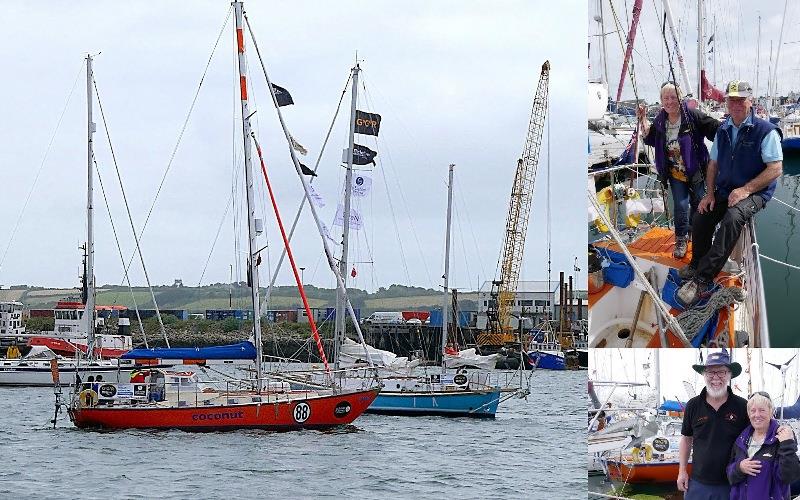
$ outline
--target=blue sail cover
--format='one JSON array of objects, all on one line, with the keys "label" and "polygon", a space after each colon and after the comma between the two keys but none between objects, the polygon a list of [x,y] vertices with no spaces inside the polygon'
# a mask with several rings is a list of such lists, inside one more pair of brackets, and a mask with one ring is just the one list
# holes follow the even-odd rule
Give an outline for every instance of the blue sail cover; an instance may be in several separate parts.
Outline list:
[{"label": "blue sail cover", "polygon": [[665,400],[659,408],[659,410],[668,411],[679,412],[683,412],[685,408],[685,404],[675,400]]},{"label": "blue sail cover", "polygon": [[135,349],[128,352],[121,356],[122,359],[197,359],[232,360],[239,360],[250,359],[255,360],[257,355],[255,347],[251,342],[245,341],[240,343],[230,345],[206,347],[184,348],[165,348],[143,349]]},{"label": "blue sail cover", "polygon": [[800,396],[795,404],[790,406],[776,408],[776,416],[780,417],[781,413],[781,409],[783,409],[783,418],[788,419],[800,419]]}]

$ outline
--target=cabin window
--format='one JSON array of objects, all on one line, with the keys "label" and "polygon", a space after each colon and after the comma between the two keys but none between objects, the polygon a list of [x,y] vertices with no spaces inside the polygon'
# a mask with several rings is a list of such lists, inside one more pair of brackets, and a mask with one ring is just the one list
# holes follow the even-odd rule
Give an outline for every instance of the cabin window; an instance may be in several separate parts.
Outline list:
[{"label": "cabin window", "polygon": [[533,306],[533,300],[520,300],[519,303],[520,306]]}]

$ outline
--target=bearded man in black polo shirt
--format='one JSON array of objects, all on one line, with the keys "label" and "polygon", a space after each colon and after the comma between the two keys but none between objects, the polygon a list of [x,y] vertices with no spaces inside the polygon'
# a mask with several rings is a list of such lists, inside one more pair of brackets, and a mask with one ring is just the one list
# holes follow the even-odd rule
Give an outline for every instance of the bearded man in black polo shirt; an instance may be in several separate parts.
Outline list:
[{"label": "bearded man in black polo shirt", "polygon": [[[705,387],[699,395],[689,400],[685,408],[682,427],[682,435],[679,448],[680,468],[677,481],[678,489],[685,492],[684,500],[728,500],[730,495],[730,487],[725,471],[734,441],[749,423],[745,398],[734,395],[729,386],[730,380],[741,374],[742,366],[735,362],[731,363],[729,353],[724,348],[723,351],[710,354],[707,358],[705,365],[693,365],[693,369],[704,376]],[[692,470],[690,479],[688,472],[688,461],[692,452]]]}]

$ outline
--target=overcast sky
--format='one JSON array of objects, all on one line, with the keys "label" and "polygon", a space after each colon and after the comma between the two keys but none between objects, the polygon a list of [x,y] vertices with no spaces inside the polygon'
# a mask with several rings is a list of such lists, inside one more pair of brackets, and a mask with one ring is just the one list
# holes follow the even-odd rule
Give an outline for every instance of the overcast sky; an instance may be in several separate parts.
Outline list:
[{"label": "overcast sky", "polygon": [[[302,162],[313,167],[358,50],[364,84],[358,108],[383,115],[379,138],[360,136],[357,141],[379,152],[377,168],[366,173],[374,178],[372,195],[358,202],[366,227],[352,239],[350,255],[358,274],[352,285],[369,289],[396,283],[436,288],[442,281],[447,164],[457,164],[451,286],[468,290],[493,277],[501,247],[513,176],[523,145],[542,62],[551,60],[550,117],[542,149],[521,279],[546,279],[546,168],[552,167],[553,273],[572,270],[576,255],[584,261],[586,133],[586,3],[531,1],[385,1],[337,1],[252,2],[245,5],[272,81],[290,90],[296,105],[281,108],[293,136],[310,151]],[[87,51],[95,55],[95,77],[135,225],[140,229],[168,164],[201,77],[228,12],[229,2],[193,1],[190,8],[153,1],[130,1],[105,8],[96,2],[4,2],[0,30],[0,55],[3,61],[0,165],[3,177],[0,210],[4,222],[0,237],[0,285],[76,286],[80,267],[79,245],[85,241],[86,127],[84,61]],[[180,277],[186,285],[196,285],[210,256],[202,284],[230,281],[230,266],[245,261],[235,248],[233,207],[224,218],[234,179],[242,172],[239,108],[231,17],[219,44],[141,243],[152,283],[165,285]],[[248,36],[252,110],[282,214],[289,225],[302,193]],[[343,182],[342,148],[347,146],[348,94],[319,168],[315,186],[327,203],[321,218],[331,228]],[[135,249],[99,109],[95,103],[96,155],[125,258]],[[95,178],[96,272],[98,283],[122,283],[122,268],[99,183]],[[335,282],[322,257],[322,244],[307,210],[292,246],[306,282],[331,288]],[[256,183],[258,215],[267,221],[259,246],[269,246],[260,270],[265,285],[282,247],[260,174]],[[139,264],[131,270],[133,284],[145,284]],[[30,191],[31,197],[12,240],[11,235]],[[277,283],[290,284],[290,274],[284,269]],[[241,187],[234,204],[241,214]],[[210,250],[219,226],[220,232],[213,254]]]},{"label": "overcast sky", "polygon": [[[688,380],[698,394],[705,386],[704,379],[692,369],[692,364],[701,364],[699,349],[593,349],[590,359],[589,380],[648,383],[652,387],[637,389],[640,395],[654,397],[655,373],[655,351],[660,351],[661,392],[663,398],[689,400],[683,383]],[[749,371],[748,366],[747,349],[733,349],[733,359],[743,367],[743,373],[732,380],[733,391],[746,398],[748,394],[748,380],[752,383],[752,392],[764,390],[770,394],[776,405],[780,407],[780,398],[783,393],[781,376],[779,370],[765,363],[783,364],[799,353],[797,349],[750,349]],[[800,359],[794,358],[787,373],[787,387],[784,406],[788,406],[794,403],[800,393],[798,386],[800,382]],[[630,396],[628,388],[619,388],[614,391],[613,400],[619,403],[629,402]],[[702,355],[705,360],[709,352],[716,352],[718,349],[702,349]],[[608,389],[597,389],[601,398],[608,397]]]},{"label": "overcast sky", "polygon": [[[786,13],[783,37],[780,41],[781,23],[784,18],[784,1],[752,2],[737,0],[705,0],[705,29],[706,69],[709,80],[722,91],[729,80],[738,79],[749,81],[760,95],[766,95],[770,64],[770,44],[772,43],[772,68],[778,53],[779,42],[782,47],[778,61],[777,90],[780,95],[785,95],[791,90],[800,90],[800,39],[797,28],[800,23],[800,11],[792,0]],[[634,47],[634,64],[640,97],[650,102],[657,101],[658,89],[663,82],[671,79],[661,28],[663,17],[663,1],[644,1]],[[606,33],[614,33],[606,37],[610,93],[615,99],[625,52],[619,40],[626,40],[634,1],[611,0],[623,29],[618,36],[608,0],[602,0]],[[697,0],[671,0],[670,4],[685,59],[692,90],[696,95],[697,81],[697,34]],[[598,0],[589,0],[589,15],[588,19],[592,57],[590,75],[598,79],[601,75],[599,25],[594,19],[599,13]],[[628,78],[623,91],[623,99],[633,99],[635,94]],[[677,80],[683,84],[672,44],[669,49],[673,54],[673,64]],[[758,52],[759,15],[761,17],[760,64],[757,64]],[[714,69],[713,54],[716,54],[716,73]],[[707,43],[713,33],[715,41]]]}]

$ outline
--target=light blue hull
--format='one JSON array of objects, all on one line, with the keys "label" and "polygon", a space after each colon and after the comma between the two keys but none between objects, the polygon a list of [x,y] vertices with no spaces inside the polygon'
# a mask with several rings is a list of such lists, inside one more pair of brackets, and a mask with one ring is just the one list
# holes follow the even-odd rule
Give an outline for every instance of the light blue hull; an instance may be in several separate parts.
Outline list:
[{"label": "light blue hull", "polygon": [[408,392],[397,392],[381,391],[373,403],[367,408],[367,413],[414,416],[423,415],[432,415],[457,417],[461,416],[481,418],[494,418],[500,398],[500,388],[487,391]]}]

